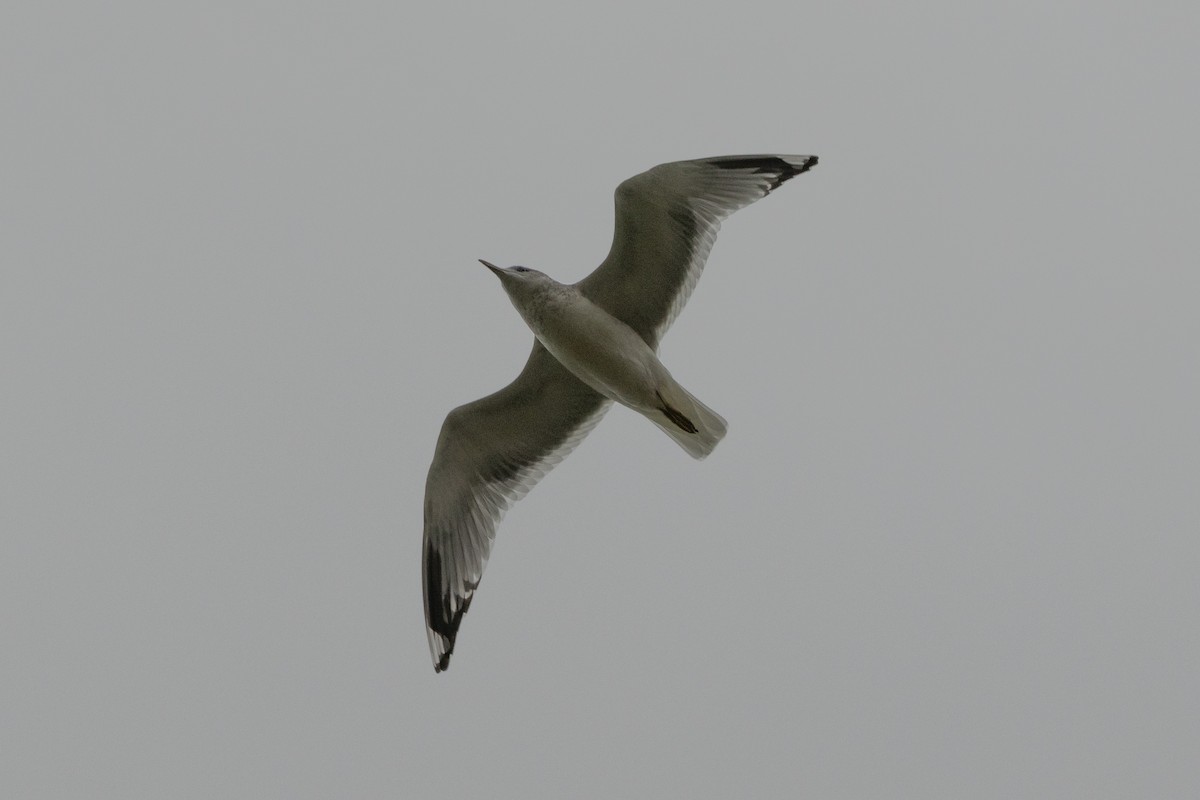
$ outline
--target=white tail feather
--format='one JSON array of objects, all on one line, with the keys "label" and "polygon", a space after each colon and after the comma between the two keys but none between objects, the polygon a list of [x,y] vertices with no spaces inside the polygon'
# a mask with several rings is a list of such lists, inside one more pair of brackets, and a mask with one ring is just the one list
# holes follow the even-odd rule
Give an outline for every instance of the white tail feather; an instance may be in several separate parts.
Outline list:
[{"label": "white tail feather", "polygon": [[645,415],[683,448],[695,459],[703,459],[710,454],[727,432],[727,423],[722,417],[693,396],[677,383],[673,381],[660,390],[659,395],[669,409],[684,417],[697,429],[692,433],[673,420],[671,415],[658,408]]}]

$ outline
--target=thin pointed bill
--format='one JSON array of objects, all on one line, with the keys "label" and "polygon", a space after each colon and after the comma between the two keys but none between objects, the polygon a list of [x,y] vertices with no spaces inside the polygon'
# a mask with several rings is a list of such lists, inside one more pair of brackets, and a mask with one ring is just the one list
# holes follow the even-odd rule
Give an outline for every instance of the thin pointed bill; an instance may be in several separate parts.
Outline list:
[{"label": "thin pointed bill", "polygon": [[479,262],[489,269],[498,276],[502,274],[504,270],[485,260],[479,258]]}]

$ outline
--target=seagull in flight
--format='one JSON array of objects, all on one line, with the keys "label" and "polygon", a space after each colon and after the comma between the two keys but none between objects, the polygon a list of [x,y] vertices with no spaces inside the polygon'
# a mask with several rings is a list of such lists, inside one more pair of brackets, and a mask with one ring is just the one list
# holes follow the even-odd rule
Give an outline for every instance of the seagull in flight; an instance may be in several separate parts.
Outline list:
[{"label": "seagull in flight", "polygon": [[425,489],[422,579],[428,639],[436,672],[447,669],[461,622],[479,584],[500,521],[505,512],[585,438],[615,401],[643,415],[697,460],[707,456],[726,433],[726,421],[680,386],[657,357],[657,346],[696,286],[723,219],[816,165],[817,156],[753,155],[718,157],[666,163],[623,181],[615,191],[615,230],[610,252],[597,269],[576,284],[564,284],[525,266],[502,268],[481,260],[493,273],[536,338],[525,366],[513,382],[496,392],[450,411],[441,428]]}]

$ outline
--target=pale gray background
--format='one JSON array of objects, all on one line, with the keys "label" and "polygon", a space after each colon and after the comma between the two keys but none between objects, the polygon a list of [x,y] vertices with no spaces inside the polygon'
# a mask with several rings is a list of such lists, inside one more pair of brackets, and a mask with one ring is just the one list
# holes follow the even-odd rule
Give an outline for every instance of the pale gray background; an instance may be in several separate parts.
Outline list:
[{"label": "pale gray background", "polygon": [[[0,482],[0,794],[13,798],[1196,797],[1200,735],[1200,502],[1197,31],[1194,3],[610,4],[585,12],[558,4],[453,4],[414,12],[407,3],[145,3],[6,4],[0,20],[3,89]],[[507,519],[448,674],[434,676],[423,631],[418,565],[424,476],[444,413],[511,380],[531,338],[479,256],[576,280],[602,259],[611,235],[611,192],[621,179],[664,160],[774,150],[820,154],[821,166],[728,221],[697,293],[662,348],[676,377],[730,420],[730,434],[710,460],[696,464],[647,422],[620,408]]]}]

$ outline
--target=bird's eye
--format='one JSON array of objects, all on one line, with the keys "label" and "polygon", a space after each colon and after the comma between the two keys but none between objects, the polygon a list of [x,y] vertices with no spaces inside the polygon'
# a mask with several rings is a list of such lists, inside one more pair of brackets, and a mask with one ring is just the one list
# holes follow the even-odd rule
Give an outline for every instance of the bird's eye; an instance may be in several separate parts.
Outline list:
[{"label": "bird's eye", "polygon": [[530,272],[529,268],[522,266],[515,266],[513,269],[518,272]]}]

